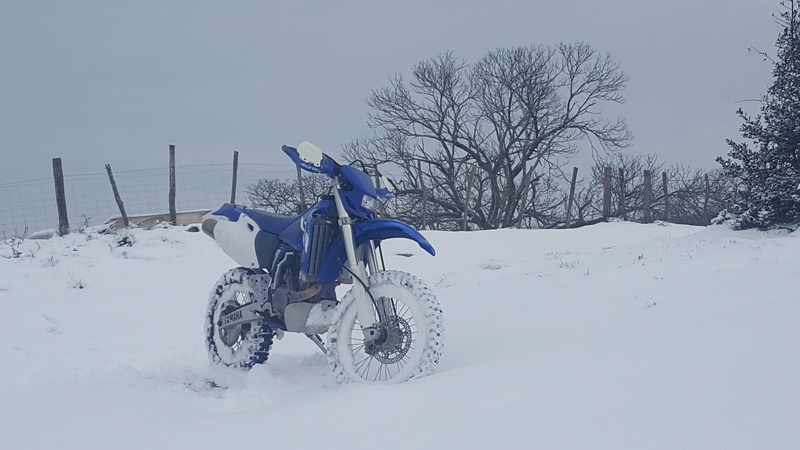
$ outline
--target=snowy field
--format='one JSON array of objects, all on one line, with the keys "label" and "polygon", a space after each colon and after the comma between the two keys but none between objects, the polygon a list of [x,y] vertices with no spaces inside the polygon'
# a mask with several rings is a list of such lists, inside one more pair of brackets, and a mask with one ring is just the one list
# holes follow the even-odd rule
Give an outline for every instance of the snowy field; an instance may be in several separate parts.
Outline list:
[{"label": "snowy field", "polygon": [[736,232],[724,228],[614,222],[571,230],[510,230],[464,233],[425,232],[439,253],[434,259],[407,241],[388,241],[387,266],[420,275],[438,295],[445,313],[445,350],[436,375],[394,386],[336,385],[323,354],[306,338],[292,334],[275,343],[270,361],[246,374],[209,366],[203,343],[203,322],[208,292],[220,275],[234,265],[208,237],[181,227],[103,235],[91,231],[48,240],[26,240],[16,245],[0,244],[0,297],[3,342],[0,346],[0,449],[218,449],[223,448],[390,449],[795,449],[800,448],[800,232]]}]

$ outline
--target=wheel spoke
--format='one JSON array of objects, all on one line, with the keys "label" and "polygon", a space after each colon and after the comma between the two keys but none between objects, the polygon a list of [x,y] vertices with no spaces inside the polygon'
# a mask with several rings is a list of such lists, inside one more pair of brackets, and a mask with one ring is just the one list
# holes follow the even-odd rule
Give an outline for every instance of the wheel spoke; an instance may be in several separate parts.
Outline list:
[{"label": "wheel spoke", "polygon": [[365,348],[365,344],[361,344],[356,346],[351,346],[352,350],[352,352],[354,355]]},{"label": "wheel spoke", "polygon": [[395,376],[392,374],[391,365],[387,364],[386,366],[385,364],[385,369],[387,377],[387,380],[389,380]]},{"label": "wheel spoke", "polygon": [[337,350],[328,355],[340,381],[341,377],[370,382],[380,382],[401,381],[431,372],[438,356],[437,352],[441,346],[436,338],[441,331],[440,315],[427,315],[426,311],[439,306],[436,300],[419,280],[399,272],[386,271],[370,274],[370,289],[374,295],[374,300],[380,314],[376,323],[370,325],[370,330],[374,329],[376,333],[368,338],[363,335],[365,327],[357,316],[355,294],[349,292],[340,305],[345,309],[335,323],[336,327],[330,336]]},{"label": "wheel spoke", "polygon": [[378,380],[375,381],[381,381],[385,372],[385,367],[387,367],[383,364],[382,363],[379,369],[379,373]]},{"label": "wheel spoke", "polygon": [[360,368],[365,364],[366,364],[372,359],[374,359],[371,356],[367,355],[367,356],[358,362],[354,364],[358,370]]},{"label": "wheel spoke", "polygon": [[408,306],[402,303],[401,302],[401,307],[397,314],[400,315],[404,315],[408,310]]},{"label": "wheel spoke", "polygon": [[371,364],[374,359],[375,358],[369,357],[366,359],[366,363],[363,367],[365,368],[364,374],[364,378],[366,378],[369,376]]}]

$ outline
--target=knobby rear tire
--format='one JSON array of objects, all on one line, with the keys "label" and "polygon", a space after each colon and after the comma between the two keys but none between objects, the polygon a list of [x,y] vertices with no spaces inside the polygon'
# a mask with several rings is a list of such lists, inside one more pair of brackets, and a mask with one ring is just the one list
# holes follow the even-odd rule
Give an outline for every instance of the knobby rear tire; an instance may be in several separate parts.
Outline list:
[{"label": "knobby rear tire", "polygon": [[228,271],[220,278],[210,293],[207,308],[205,324],[205,341],[209,359],[214,364],[245,370],[249,370],[254,366],[265,362],[268,358],[273,341],[274,331],[264,323],[260,321],[242,325],[238,331],[230,335],[225,334],[226,330],[220,328],[217,324],[220,316],[226,308],[230,308],[256,300],[257,289],[254,285],[252,278],[256,273],[252,270],[240,267]]}]

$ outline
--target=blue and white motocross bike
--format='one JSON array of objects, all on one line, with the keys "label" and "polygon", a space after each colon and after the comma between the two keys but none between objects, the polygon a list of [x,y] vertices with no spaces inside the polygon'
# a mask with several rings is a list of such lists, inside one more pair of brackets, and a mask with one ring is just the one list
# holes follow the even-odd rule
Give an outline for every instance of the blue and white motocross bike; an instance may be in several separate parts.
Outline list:
[{"label": "blue and white motocross bike", "polygon": [[[240,267],[230,270],[220,278],[210,295],[205,326],[205,339],[210,360],[214,363],[246,370],[267,360],[274,338],[282,339],[284,332],[304,333],[326,354],[338,382],[401,382],[433,373],[439,360],[443,344],[442,312],[435,296],[421,280],[408,273],[384,269],[381,241],[393,238],[411,239],[431,255],[435,254],[433,247],[418,231],[400,221],[375,218],[374,212],[379,198],[390,198],[387,188],[376,188],[370,176],[355,167],[338,164],[314,145],[303,141],[297,148],[283,146],[283,151],[303,170],[329,176],[332,180],[330,195],[324,195],[306,211],[298,216],[288,217],[228,204],[204,217],[202,228]],[[338,300],[335,288],[341,284],[352,284],[351,289]],[[319,336],[326,333],[326,341]]]}]

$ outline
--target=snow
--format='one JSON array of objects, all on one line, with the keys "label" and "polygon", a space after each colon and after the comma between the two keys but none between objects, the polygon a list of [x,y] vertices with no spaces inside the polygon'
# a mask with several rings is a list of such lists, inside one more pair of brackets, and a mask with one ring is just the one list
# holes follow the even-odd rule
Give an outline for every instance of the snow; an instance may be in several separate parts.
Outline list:
[{"label": "snow", "polygon": [[246,373],[209,366],[203,343],[203,320],[208,292],[221,274],[235,265],[206,235],[168,227],[103,235],[93,230],[45,240],[0,243],[0,299],[4,344],[0,344],[0,448],[116,449],[257,447],[290,448],[520,448],[707,449],[800,448],[800,368],[799,233],[736,231],[726,228],[616,222],[570,230],[505,230],[462,233],[424,232],[438,252],[434,259],[408,240],[386,242],[387,266],[419,275],[436,292],[445,313],[446,346],[437,374],[392,386],[336,385],[325,358],[310,340],[291,333],[276,341],[269,362]]}]

